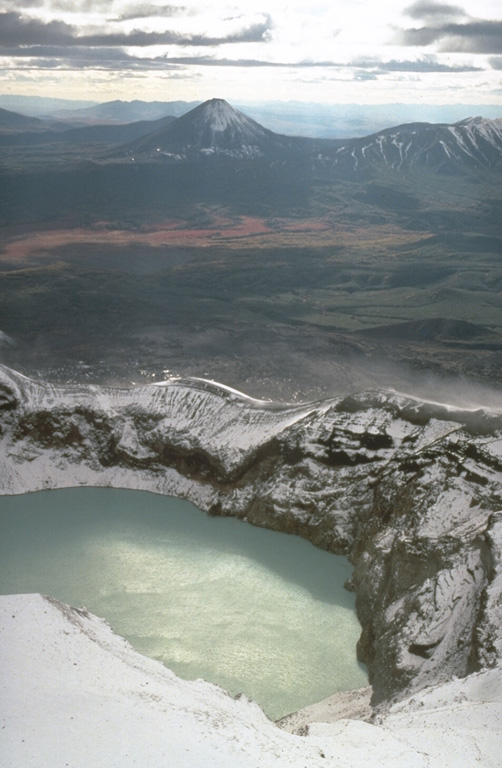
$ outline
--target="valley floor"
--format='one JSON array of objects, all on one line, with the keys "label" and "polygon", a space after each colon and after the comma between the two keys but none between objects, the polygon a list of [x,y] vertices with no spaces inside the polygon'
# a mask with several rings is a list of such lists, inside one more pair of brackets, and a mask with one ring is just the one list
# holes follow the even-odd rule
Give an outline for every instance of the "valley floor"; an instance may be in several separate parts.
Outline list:
[{"label": "valley floor", "polygon": [[0,361],[29,375],[60,383],[81,381],[122,386],[161,380],[171,375],[210,377],[257,397],[286,401],[312,400],[374,387],[394,388],[424,397],[457,394],[462,404],[473,399],[497,407],[497,395],[489,387],[500,380],[502,353],[493,247],[484,242],[481,247],[488,249],[474,269],[468,248],[478,247],[475,242],[462,242],[454,255],[443,256],[447,245],[431,235],[384,221],[381,225],[337,219],[340,211],[308,218],[240,216],[216,207],[201,207],[191,218],[176,218],[122,228],[105,221],[90,227],[71,227],[62,222],[2,227],[0,244]]}]

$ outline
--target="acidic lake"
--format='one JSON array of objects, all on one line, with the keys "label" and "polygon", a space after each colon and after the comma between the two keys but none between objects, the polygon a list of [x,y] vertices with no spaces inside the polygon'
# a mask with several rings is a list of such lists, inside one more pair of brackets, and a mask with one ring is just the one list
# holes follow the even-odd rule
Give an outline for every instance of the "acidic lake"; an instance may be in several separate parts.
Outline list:
[{"label": "acidic lake", "polygon": [[5,594],[40,592],[103,617],[141,653],[158,659],[184,679],[202,678],[220,685],[233,694],[243,692],[258,703],[273,720],[339,691],[368,685],[364,667],[356,661],[355,646],[361,630],[354,611],[354,596],[342,587],[352,569],[347,559],[321,551],[301,538],[261,529],[231,518],[209,518],[188,502],[138,491],[91,488],[76,488],[0,497],[0,590]]}]

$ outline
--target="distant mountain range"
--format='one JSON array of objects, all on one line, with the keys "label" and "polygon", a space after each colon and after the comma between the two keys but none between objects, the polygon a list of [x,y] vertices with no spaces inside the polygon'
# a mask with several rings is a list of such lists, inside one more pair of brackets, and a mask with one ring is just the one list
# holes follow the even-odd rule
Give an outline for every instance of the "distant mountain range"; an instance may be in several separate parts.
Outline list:
[{"label": "distant mountain range", "polygon": [[376,168],[384,167],[397,171],[409,171],[415,168],[427,168],[443,174],[457,174],[467,169],[480,167],[493,168],[502,162],[502,119],[469,118],[453,125],[415,123],[387,129],[371,136],[348,140],[323,140],[284,136],[270,131],[220,99],[212,99],[158,130],[121,147],[115,152],[115,157],[134,158],[134,162],[149,161],[178,163],[184,160],[199,158],[233,157],[237,159],[306,160],[319,170],[347,176],[365,174]]},{"label": "distant mountain range", "polygon": [[[261,214],[279,210],[286,214],[298,207],[307,208],[317,199],[321,207],[327,205],[325,192],[353,199],[353,207],[362,204],[365,212],[372,208],[377,221],[385,211],[398,215],[414,211],[413,226],[424,227],[435,215],[455,229],[455,204],[437,214],[436,207],[427,205],[432,179],[482,177],[495,186],[502,161],[502,119],[469,118],[453,124],[412,123],[383,130],[360,139],[322,139],[288,136],[271,131],[221,99],[210,99],[180,117],[167,116],[155,121],[137,121],[132,123],[73,127],[53,125],[4,110],[0,110],[0,149],[3,145],[0,214],[6,221],[23,220],[27,215],[47,218],[66,211],[93,218],[108,211],[110,216],[164,215],[174,207],[199,203],[218,203]],[[350,182],[350,189],[334,193],[336,184]]]},{"label": "distant mountain range", "polygon": [[129,102],[118,100],[107,102],[86,107],[57,109],[51,112],[51,117],[61,119],[68,119],[86,122],[128,123],[143,120],[156,120],[167,115],[178,117],[196,106],[201,102],[185,102],[181,101],[163,102],[155,101],[149,102],[134,100]]},{"label": "distant mountain range", "polygon": [[[486,118],[502,117],[502,106],[494,104],[403,104],[343,104],[285,101],[246,102],[239,100],[231,103],[243,112],[269,129],[281,134],[319,138],[341,138],[360,137],[372,134],[394,125],[401,125],[411,121],[447,124],[452,124],[470,115],[482,115]],[[174,101],[163,101],[149,102],[140,100],[128,101],[115,100],[99,104],[95,102],[59,99],[37,96],[25,96],[13,94],[0,94],[0,107],[29,116],[53,120],[57,119],[72,123],[87,124],[118,122],[132,122],[157,119],[166,115],[181,116],[202,102]]]},{"label": "distant mountain range", "polygon": [[88,125],[72,127],[72,124],[45,121],[35,118],[28,118],[9,111],[0,109],[0,146],[32,146],[36,144],[48,144],[56,142],[71,144],[86,144],[90,143],[119,144],[132,141],[163,127],[176,120],[175,116],[165,116],[156,120],[145,120],[123,124],[106,124]]},{"label": "distant mountain range", "polygon": [[[195,107],[180,117],[170,115],[154,120],[143,120],[123,124],[93,125],[74,127],[25,116],[0,108],[0,145],[32,145],[38,143],[64,142],[72,144],[97,143],[120,145],[106,156],[107,160],[133,159],[135,163],[154,161],[160,163],[229,158],[251,161],[309,163],[316,171],[348,177],[365,175],[380,167],[402,172],[424,167],[442,174],[458,174],[470,169],[498,167],[502,157],[502,118],[486,119],[479,117],[465,119],[453,124],[412,123],[386,129],[362,138],[335,140],[287,136],[271,131],[233,107],[222,99],[212,99]],[[137,113],[135,103],[112,102],[83,110],[93,110],[96,116],[125,116]],[[152,112],[159,110],[162,103],[153,103]]]},{"label": "distant mountain range", "polygon": [[13,135],[21,132],[32,133],[43,133],[49,131],[50,127],[47,123],[40,119],[23,115],[6,109],[0,108],[0,134],[5,135]]}]

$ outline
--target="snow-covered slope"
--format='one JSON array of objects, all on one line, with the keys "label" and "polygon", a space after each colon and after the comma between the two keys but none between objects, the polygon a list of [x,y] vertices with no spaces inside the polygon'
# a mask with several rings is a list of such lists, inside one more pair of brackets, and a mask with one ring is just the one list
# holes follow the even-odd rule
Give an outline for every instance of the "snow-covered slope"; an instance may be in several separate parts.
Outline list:
[{"label": "snow-covered slope", "polygon": [[259,525],[304,536],[325,549],[349,555],[355,566],[353,581],[362,633],[358,648],[360,658],[368,664],[374,704],[403,697],[426,686],[496,664],[500,658],[502,630],[500,623],[500,511],[502,507],[502,413],[480,409],[459,409],[390,392],[372,392],[297,406],[260,403],[214,383],[190,379],[126,390],[85,387],[62,388],[35,382],[5,368],[0,368],[0,493],[17,493],[47,488],[88,485],[144,489],[187,498],[210,514],[233,515]]},{"label": "snow-covered slope", "polygon": [[114,150],[109,157],[128,158],[138,162],[166,161],[175,162],[216,158],[230,158],[284,163],[294,168],[298,165],[357,178],[375,169],[387,168],[396,171],[408,171],[423,168],[444,174],[457,174],[469,169],[498,168],[502,158],[502,119],[468,118],[452,125],[442,124],[412,123],[386,129],[376,134],[361,138],[343,140],[319,140],[296,137],[286,137],[268,130],[233,107],[222,99],[212,99],[196,107],[163,129]]},{"label": "snow-covered slope", "polygon": [[412,123],[390,128],[364,138],[351,140],[343,143],[330,158],[334,171],[338,169],[360,173],[374,166],[390,168],[399,171],[411,170],[415,168],[427,168],[443,173],[454,173],[464,168],[493,168],[499,166],[502,160],[502,118],[494,119],[485,119],[478,117],[464,120],[452,125],[420,123]]},{"label": "snow-covered slope", "polygon": [[502,729],[502,678],[500,668],[424,692],[381,716],[375,724],[351,720],[309,725],[304,736],[291,734],[272,724],[256,705],[242,697],[235,700],[219,688],[203,681],[184,682],[163,666],[136,653],[101,620],[80,609],[71,608],[39,595],[0,596],[0,649],[2,669],[0,704],[0,749],[2,768],[53,768],[70,764],[73,768],[127,768],[134,766],[190,768],[295,768],[336,766],[340,768],[404,768],[470,768],[475,765],[491,768],[498,766]]},{"label": "snow-covered slope", "polygon": [[178,160],[201,155],[206,156],[213,154],[245,159],[256,158],[283,151],[291,143],[286,138],[270,131],[234,108],[223,99],[211,99],[196,107],[165,128],[159,131],[123,147],[126,154],[137,156],[156,156],[160,159],[167,157]]}]

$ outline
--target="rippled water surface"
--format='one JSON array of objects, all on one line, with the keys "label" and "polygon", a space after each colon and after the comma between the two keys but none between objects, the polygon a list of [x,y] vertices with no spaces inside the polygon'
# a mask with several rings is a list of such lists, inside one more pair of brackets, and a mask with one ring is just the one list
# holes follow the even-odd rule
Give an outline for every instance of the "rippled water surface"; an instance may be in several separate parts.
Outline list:
[{"label": "rippled water surface", "polygon": [[334,693],[368,684],[364,669],[356,662],[355,647],[360,629],[354,610],[354,597],[342,587],[352,568],[346,559],[320,551],[302,539],[257,528],[233,519],[209,518],[188,502],[137,491],[88,488],[77,488],[0,498],[0,586],[2,593],[42,592],[75,606],[85,605],[92,612],[107,619],[115,631],[127,638],[136,649],[165,663],[184,679],[200,677],[223,686],[233,694],[242,691],[257,702],[274,719]]}]

